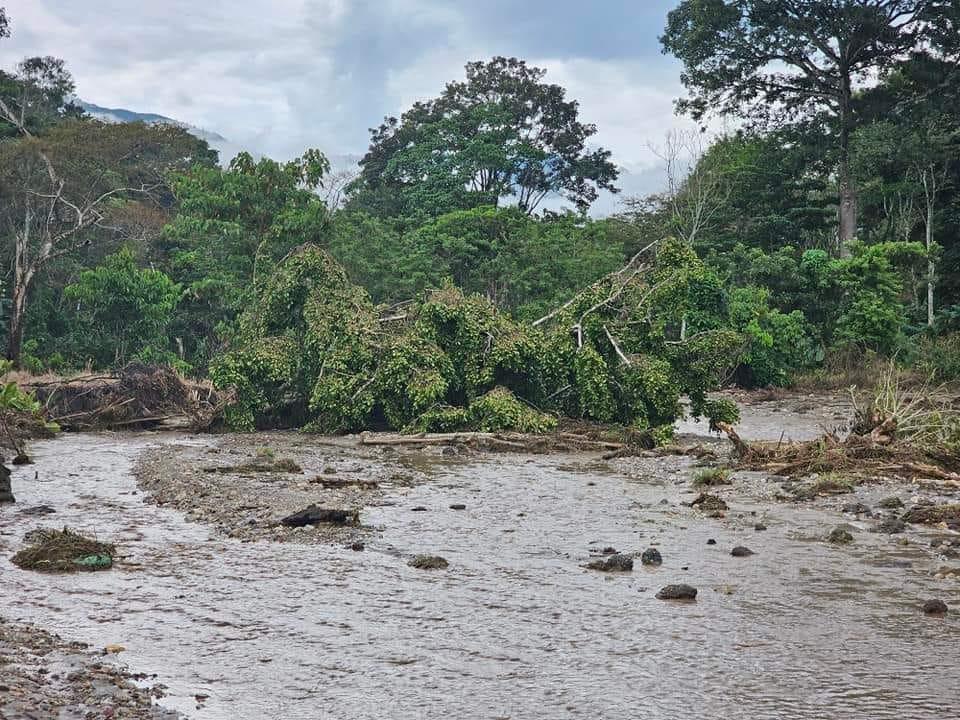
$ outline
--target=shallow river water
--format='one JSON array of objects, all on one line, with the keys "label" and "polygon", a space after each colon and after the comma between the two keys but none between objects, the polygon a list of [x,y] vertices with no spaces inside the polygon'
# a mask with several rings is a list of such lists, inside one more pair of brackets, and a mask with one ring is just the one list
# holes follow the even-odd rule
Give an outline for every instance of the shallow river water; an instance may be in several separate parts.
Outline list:
[{"label": "shallow river water", "polygon": [[[727,521],[697,518],[678,502],[689,497],[685,461],[674,460],[656,477],[622,474],[582,457],[496,455],[434,464],[428,481],[387,506],[364,510],[363,521],[383,528],[362,553],[336,547],[230,541],[170,510],[144,503],[130,472],[139,453],[156,442],[210,442],[206,440],[106,435],[67,436],[33,446],[36,465],[15,471],[16,506],[0,510],[0,615],[36,622],[73,640],[126,646],[120,660],[170,686],[164,704],[195,718],[374,719],[453,718],[940,719],[954,716],[960,700],[960,626],[955,612],[942,620],[921,616],[917,601],[939,595],[956,608],[956,585],[927,577],[921,551],[895,546],[890,537],[859,532],[855,546],[837,549],[821,541],[839,517],[812,509],[734,501]],[[51,577],[19,570],[7,561],[31,527],[70,524],[117,543],[124,558],[111,572]],[[593,551],[609,546],[631,553],[657,543],[665,559],[662,567],[609,576],[581,568]],[[660,586],[687,581],[699,589],[698,602],[684,605],[653,598]],[[444,555],[452,564],[445,572],[408,568],[408,556],[421,552]],[[58,509],[50,518],[25,518],[18,510],[43,503]],[[758,554],[736,559],[728,551],[744,543]],[[754,509],[770,529],[754,532]],[[456,501],[468,505],[461,513],[447,508]]]}]

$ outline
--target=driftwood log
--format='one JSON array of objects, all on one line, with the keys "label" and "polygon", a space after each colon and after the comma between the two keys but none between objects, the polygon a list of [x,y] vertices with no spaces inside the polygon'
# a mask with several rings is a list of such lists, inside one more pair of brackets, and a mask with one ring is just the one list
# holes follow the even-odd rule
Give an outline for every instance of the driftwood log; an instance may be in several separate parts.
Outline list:
[{"label": "driftwood log", "polygon": [[451,433],[425,433],[411,434],[389,433],[362,433],[359,440],[360,445],[373,446],[428,446],[432,445],[461,446],[511,452],[544,452],[590,450],[597,451],[620,450],[626,446],[621,443],[593,439],[586,436],[567,432],[550,433],[541,435],[507,432],[455,432]]}]

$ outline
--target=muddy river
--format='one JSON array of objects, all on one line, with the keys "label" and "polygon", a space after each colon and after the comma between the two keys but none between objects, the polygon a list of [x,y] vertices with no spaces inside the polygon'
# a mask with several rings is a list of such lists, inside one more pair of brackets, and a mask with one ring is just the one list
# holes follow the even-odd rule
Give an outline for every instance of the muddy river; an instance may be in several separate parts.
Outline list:
[{"label": "muddy river", "polygon": [[[704,519],[680,503],[690,496],[688,459],[671,458],[641,470],[579,456],[472,456],[429,463],[428,479],[391,503],[364,510],[363,522],[380,528],[361,553],[333,546],[231,541],[173,511],[144,503],[131,471],[140,452],[158,443],[213,443],[208,437],[73,435],[34,445],[36,465],[15,470],[17,505],[0,512],[0,592],[3,616],[39,624],[72,639],[127,648],[118,658],[136,672],[156,673],[169,690],[162,703],[195,718],[359,719],[470,718],[910,719],[954,717],[960,700],[960,617],[927,618],[916,609],[921,599],[938,596],[960,608],[957,583],[930,577],[931,558],[920,535],[905,547],[887,535],[859,532],[854,546],[833,547],[822,538],[841,518],[833,509],[765,502],[745,491],[723,520]],[[56,577],[21,571],[6,561],[32,527],[71,525],[118,544],[122,559],[111,572]],[[604,575],[581,566],[605,546],[636,553],[653,544],[664,556],[662,567]],[[658,588],[681,581],[700,589],[695,604],[655,600]],[[441,554],[451,562],[446,571],[418,571],[405,564],[410,554]],[[21,510],[43,503],[57,509],[49,518],[24,517]],[[757,553],[744,559],[729,554],[734,545],[747,545]]]}]

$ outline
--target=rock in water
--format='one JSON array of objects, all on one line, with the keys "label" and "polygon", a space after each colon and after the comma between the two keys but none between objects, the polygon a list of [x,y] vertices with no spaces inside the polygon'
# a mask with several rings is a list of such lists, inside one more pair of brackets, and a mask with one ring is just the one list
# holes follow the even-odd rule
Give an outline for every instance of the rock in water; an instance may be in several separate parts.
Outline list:
[{"label": "rock in water", "polygon": [[743,557],[750,556],[754,554],[754,552],[748,548],[744,546],[737,546],[732,549],[731,555],[735,557]]},{"label": "rock in water", "polygon": [[633,559],[627,555],[618,553],[603,558],[595,560],[589,563],[586,567],[590,569],[598,570],[604,572],[621,572],[632,571],[633,567]]},{"label": "rock in water", "polygon": [[710,517],[723,517],[722,512],[728,510],[728,505],[720,497],[702,492],[696,499],[689,503],[690,506],[699,510]]},{"label": "rock in water", "polygon": [[19,514],[27,516],[42,516],[56,513],[55,509],[47,505],[39,505],[20,510]]},{"label": "rock in water", "polygon": [[828,538],[828,542],[836,544],[847,544],[852,543],[854,539],[852,534],[844,526],[838,526],[832,530]]},{"label": "rock in water", "polygon": [[661,589],[656,595],[656,599],[667,600],[695,600],[697,595],[697,589],[689,585],[683,584],[677,584],[675,585],[669,585]]},{"label": "rock in water", "polygon": [[842,512],[853,514],[865,514],[869,515],[871,511],[869,507],[866,504],[859,502],[845,504],[842,508]]},{"label": "rock in water", "polygon": [[418,569],[444,569],[448,568],[449,564],[447,560],[441,556],[421,555],[417,555],[408,561],[408,566]]},{"label": "rock in water", "polygon": [[945,523],[949,527],[960,527],[960,503],[939,505],[931,504],[918,505],[912,508],[901,517],[904,522],[934,525]]},{"label": "rock in water", "polygon": [[876,532],[887,534],[896,534],[903,533],[906,529],[906,524],[903,520],[896,518],[887,518],[876,527]]},{"label": "rock in water", "polygon": [[14,503],[15,499],[12,493],[11,482],[11,471],[4,465],[0,464],[0,504],[5,503]]},{"label": "rock in water", "polygon": [[712,538],[711,538],[707,540],[707,545],[716,545],[716,540]]},{"label": "rock in water", "polygon": [[948,607],[945,602],[939,599],[932,599],[925,602],[922,607],[923,612],[928,615],[943,615],[947,613]]},{"label": "rock in water", "polygon": [[878,503],[878,507],[886,509],[899,509],[904,507],[904,504],[900,498],[896,496],[891,496],[881,499]]},{"label": "rock in water", "polygon": [[661,554],[656,548],[650,547],[642,553],[641,559],[642,565],[652,565],[659,566],[663,562]]},{"label": "rock in water", "polygon": [[323,523],[342,525],[354,525],[359,524],[359,510],[347,510],[320,508],[314,504],[282,519],[281,524],[287,527],[301,527]]}]

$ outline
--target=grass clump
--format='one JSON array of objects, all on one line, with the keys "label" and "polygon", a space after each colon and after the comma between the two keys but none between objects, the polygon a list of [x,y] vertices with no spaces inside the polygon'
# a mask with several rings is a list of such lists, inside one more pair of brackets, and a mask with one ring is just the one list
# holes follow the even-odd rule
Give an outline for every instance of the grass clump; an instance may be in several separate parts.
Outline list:
[{"label": "grass clump", "polygon": [[729,485],[733,483],[730,478],[731,474],[730,470],[726,468],[708,468],[698,471],[693,479],[693,485],[697,487],[710,487],[720,485]]},{"label": "grass clump", "polygon": [[23,569],[54,573],[103,570],[112,566],[115,549],[114,545],[101,542],[65,527],[62,531],[50,530],[43,530],[33,534],[29,545],[14,555],[11,560],[14,564]]},{"label": "grass clump", "polygon": [[794,494],[797,500],[811,500],[817,497],[853,493],[855,486],[854,481],[849,477],[833,472],[829,472],[818,477],[811,483],[798,488]]}]

